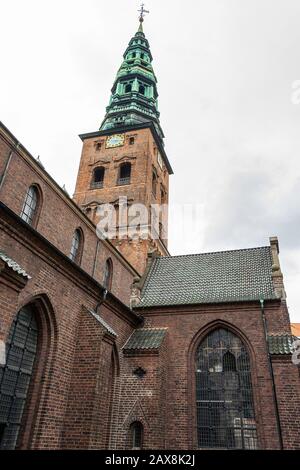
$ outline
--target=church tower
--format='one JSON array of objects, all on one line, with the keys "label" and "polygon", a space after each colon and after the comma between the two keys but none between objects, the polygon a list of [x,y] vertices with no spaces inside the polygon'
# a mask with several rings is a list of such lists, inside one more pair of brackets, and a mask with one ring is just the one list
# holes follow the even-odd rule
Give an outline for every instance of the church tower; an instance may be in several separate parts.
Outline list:
[{"label": "church tower", "polygon": [[[74,200],[96,225],[100,221],[99,206],[110,203],[115,207],[117,232],[111,241],[141,275],[145,270],[148,252],[156,251],[163,256],[168,254],[167,245],[167,212],[169,193],[169,175],[173,173],[164,148],[164,136],[159,120],[157,82],[152,65],[153,60],[148,41],[143,31],[143,24],[145,11],[142,6],[138,30],[131,40],[123,56],[124,60],[118,72],[111,91],[111,95],[104,119],[98,131],[81,135],[83,147],[74,196]],[[143,236],[131,236],[128,226],[137,214],[134,209],[138,203],[147,209],[147,215],[139,229]],[[152,215],[154,206],[160,209],[154,223]],[[124,203],[127,210],[128,218],[124,219]]]}]

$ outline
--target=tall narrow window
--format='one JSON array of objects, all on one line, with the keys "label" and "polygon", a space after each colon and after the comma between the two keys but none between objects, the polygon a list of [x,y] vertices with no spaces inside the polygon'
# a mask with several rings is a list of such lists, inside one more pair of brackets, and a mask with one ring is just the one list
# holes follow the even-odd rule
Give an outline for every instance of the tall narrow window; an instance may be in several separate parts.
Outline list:
[{"label": "tall narrow window", "polygon": [[139,87],[139,93],[143,95],[145,95],[145,86],[141,85]]},{"label": "tall narrow window", "polygon": [[129,163],[124,163],[120,165],[118,183],[118,185],[123,185],[130,184],[131,174],[131,164]]},{"label": "tall narrow window", "polygon": [[113,267],[112,261],[109,257],[106,262],[105,267],[103,281],[103,287],[108,290],[112,289],[111,288],[112,283]]},{"label": "tall narrow window", "polygon": [[130,137],[129,140],[129,145],[134,145],[135,141],[135,138],[134,137]]},{"label": "tall narrow window", "polygon": [[22,417],[28,393],[31,378],[36,357],[38,329],[35,318],[35,314],[31,308],[27,307],[21,309],[14,321],[10,329],[6,346],[6,361],[5,365],[0,366],[0,449],[15,449],[21,424]]},{"label": "tall narrow window", "polygon": [[34,225],[36,221],[39,202],[39,196],[37,188],[34,186],[30,186],[27,191],[20,216],[22,219],[30,225],[34,226]]},{"label": "tall narrow window", "polygon": [[131,439],[131,443],[132,449],[138,450],[142,449],[143,441],[143,426],[141,422],[137,421],[136,421],[131,424],[130,429]]},{"label": "tall narrow window", "polygon": [[92,182],[91,185],[92,189],[101,188],[103,188],[103,186],[105,171],[104,167],[99,167],[93,170]]},{"label": "tall narrow window", "polygon": [[251,449],[257,449],[257,436],[251,380],[250,359],[247,351],[241,340],[235,335],[229,331],[221,328],[210,333],[199,346],[196,355],[196,396],[197,418],[198,448]]},{"label": "tall narrow window", "polygon": [[165,191],[163,190],[165,189],[161,189],[161,204],[165,204],[167,200],[167,195]]},{"label": "tall narrow window", "polygon": [[78,229],[76,229],[73,235],[71,246],[71,248],[69,256],[71,260],[79,264],[81,260],[82,250],[83,241],[83,237],[81,231]]},{"label": "tall narrow window", "polygon": [[125,87],[125,93],[130,93],[132,89],[132,88],[131,84],[126,84]]},{"label": "tall narrow window", "polygon": [[157,187],[157,175],[155,170],[153,170],[152,175],[152,192],[155,197],[156,197]]}]

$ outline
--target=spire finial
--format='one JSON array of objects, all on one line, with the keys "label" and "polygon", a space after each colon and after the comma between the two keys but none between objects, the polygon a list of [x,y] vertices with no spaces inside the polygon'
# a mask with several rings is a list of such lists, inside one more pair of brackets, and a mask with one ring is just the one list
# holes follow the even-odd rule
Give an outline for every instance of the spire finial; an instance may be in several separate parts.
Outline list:
[{"label": "spire finial", "polygon": [[141,6],[140,10],[137,11],[140,13],[139,19],[140,23],[139,31],[143,32],[142,23],[143,23],[145,14],[149,13],[149,11],[144,9],[144,3],[142,3]]}]

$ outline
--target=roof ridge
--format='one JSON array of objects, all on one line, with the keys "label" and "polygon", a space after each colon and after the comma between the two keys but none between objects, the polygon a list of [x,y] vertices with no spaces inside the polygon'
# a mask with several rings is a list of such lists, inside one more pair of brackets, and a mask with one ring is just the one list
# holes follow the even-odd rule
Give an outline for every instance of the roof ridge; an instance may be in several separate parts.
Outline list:
[{"label": "roof ridge", "polygon": [[270,249],[270,246],[266,245],[266,246],[255,247],[251,248],[246,248],[227,250],[214,251],[199,253],[185,254],[179,255],[161,256],[155,259],[158,260],[169,259],[187,257],[193,257],[211,254],[224,253],[240,252],[245,251],[249,251],[265,249]]}]

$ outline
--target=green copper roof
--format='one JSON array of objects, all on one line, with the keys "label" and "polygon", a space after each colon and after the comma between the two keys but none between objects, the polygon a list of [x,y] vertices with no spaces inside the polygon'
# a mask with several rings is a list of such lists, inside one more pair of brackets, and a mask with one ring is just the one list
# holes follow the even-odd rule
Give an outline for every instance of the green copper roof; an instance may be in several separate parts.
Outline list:
[{"label": "green copper roof", "polygon": [[142,329],[135,330],[126,343],[123,348],[124,352],[128,351],[143,350],[154,350],[159,349],[165,336],[167,330],[164,328],[140,328]]},{"label": "green copper roof", "polygon": [[141,296],[141,302],[136,308],[158,306],[233,302],[238,301],[251,301],[263,299],[276,299],[272,278],[272,258],[270,246],[257,248],[189,255],[168,257],[159,257],[155,259],[145,281]]},{"label": "green copper roof", "polygon": [[269,350],[270,354],[275,355],[281,355],[292,354],[294,351],[293,344],[298,338],[294,336],[287,334],[283,335],[272,335],[268,336],[268,342]]},{"label": "green copper roof", "polygon": [[140,27],[135,35],[130,41],[123,57],[124,59],[119,70],[111,91],[111,96],[109,104],[107,108],[105,117],[101,125],[100,130],[107,130],[119,127],[123,125],[124,127],[150,121],[153,122],[160,137],[162,140],[164,136],[159,121],[157,80],[152,67],[152,56],[148,42],[143,31],[142,22],[140,22]]}]

